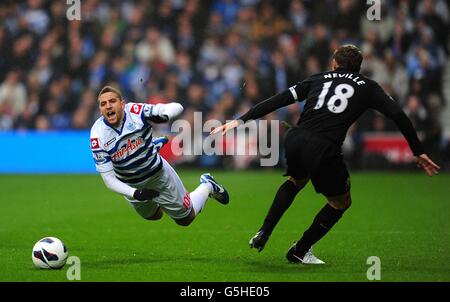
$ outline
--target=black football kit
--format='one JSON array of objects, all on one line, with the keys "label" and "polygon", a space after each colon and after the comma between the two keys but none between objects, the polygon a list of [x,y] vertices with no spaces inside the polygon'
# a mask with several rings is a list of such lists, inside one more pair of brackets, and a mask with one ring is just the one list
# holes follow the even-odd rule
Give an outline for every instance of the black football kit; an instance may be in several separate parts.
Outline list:
[{"label": "black football kit", "polygon": [[292,104],[297,101],[305,101],[304,108],[296,127],[290,128],[285,137],[285,143],[287,170],[286,175],[299,179],[310,178],[317,192],[329,196],[333,196],[343,194],[349,190],[349,175],[342,156],[341,147],[350,126],[368,109],[375,109],[394,121],[406,139],[414,155],[424,154],[424,150],[412,124],[397,102],[387,95],[376,82],[358,73],[339,68],[338,69],[314,75],[278,94],[257,104],[239,118],[244,122],[262,117],[267,114],[280,108]]}]

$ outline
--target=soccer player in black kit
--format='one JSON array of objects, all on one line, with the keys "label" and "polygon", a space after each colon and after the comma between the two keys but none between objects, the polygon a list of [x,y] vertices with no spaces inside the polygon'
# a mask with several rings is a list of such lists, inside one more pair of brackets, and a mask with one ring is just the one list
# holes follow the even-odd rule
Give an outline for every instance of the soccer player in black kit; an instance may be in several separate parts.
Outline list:
[{"label": "soccer player in black kit", "polygon": [[300,190],[311,180],[316,192],[324,195],[327,199],[327,203],[319,212],[301,238],[291,247],[286,256],[291,263],[320,264],[325,263],[312,254],[311,247],[324,236],[338,221],[351,204],[350,179],[341,151],[341,147],[349,127],[368,109],[375,109],[394,121],[407,141],[415,157],[417,164],[430,176],[437,173],[440,168],[427,156],[412,124],[399,105],[373,80],[359,74],[362,58],[360,50],[355,45],[342,45],[334,52],[331,65],[332,71],[316,74],[288,89],[259,103],[239,118],[213,130],[212,134],[221,132],[223,134],[245,122],[259,118],[282,107],[290,105],[297,101],[305,101],[304,109],[296,126],[289,129],[285,138],[285,146],[287,170],[285,175],[290,177],[280,186],[262,226],[249,243],[251,247],[262,251],[274,228],[283,214],[289,207]]}]

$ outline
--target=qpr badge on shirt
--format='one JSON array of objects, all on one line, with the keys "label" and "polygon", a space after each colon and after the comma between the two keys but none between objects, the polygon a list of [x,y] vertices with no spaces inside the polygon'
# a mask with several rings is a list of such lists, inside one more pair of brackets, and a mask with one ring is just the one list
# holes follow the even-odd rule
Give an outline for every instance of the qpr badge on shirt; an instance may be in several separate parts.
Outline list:
[{"label": "qpr badge on shirt", "polygon": [[128,123],[126,126],[126,128],[130,131],[132,131],[136,129],[136,125],[133,123]]}]

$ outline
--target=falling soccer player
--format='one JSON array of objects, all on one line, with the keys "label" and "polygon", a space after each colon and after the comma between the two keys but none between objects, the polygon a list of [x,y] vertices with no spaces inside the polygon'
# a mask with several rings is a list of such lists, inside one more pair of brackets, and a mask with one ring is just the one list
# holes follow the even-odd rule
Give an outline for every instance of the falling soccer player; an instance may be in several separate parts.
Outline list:
[{"label": "falling soccer player", "polygon": [[100,92],[98,96],[98,105],[102,115],[93,125],[90,138],[91,148],[97,170],[100,174],[107,188],[124,196],[141,217],[150,220],[159,220],[165,211],[178,225],[188,226],[203,209],[207,200],[211,196],[222,204],[228,204],[229,198],[227,190],[208,173],[202,174],[200,178],[200,184],[191,194],[187,191],[176,172],[164,158],[160,156],[158,151],[169,140],[165,137],[152,140],[152,123],[163,123],[170,122],[182,113],[183,109],[182,105],[177,103],[159,104],[154,105],[141,103],[125,103],[119,90],[106,85]]}]

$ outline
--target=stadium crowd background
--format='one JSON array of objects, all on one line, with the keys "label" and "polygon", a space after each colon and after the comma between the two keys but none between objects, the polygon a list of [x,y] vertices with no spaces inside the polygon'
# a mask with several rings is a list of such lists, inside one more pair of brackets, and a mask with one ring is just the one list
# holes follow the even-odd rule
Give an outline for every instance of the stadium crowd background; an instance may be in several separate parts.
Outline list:
[{"label": "stadium crowd background", "polygon": [[[421,133],[427,149],[433,158],[445,165],[449,160],[448,142],[443,135],[440,115],[446,105],[443,89],[443,73],[449,53],[449,8],[447,2],[440,0],[410,0],[382,1],[381,20],[372,22],[366,18],[367,1],[349,0],[285,0],[277,1],[243,0],[201,0],[123,1],[81,0],[81,21],[68,21],[66,1],[29,0],[25,1],[1,1],[0,9],[0,130],[50,130],[89,129],[99,115],[96,100],[99,89],[106,84],[114,84],[121,89],[126,100],[152,102],[179,101],[185,108],[184,119],[193,122],[193,112],[203,112],[203,120],[216,119],[223,121],[237,117],[259,101],[291,86],[310,75],[327,70],[333,49],[344,43],[354,43],[362,49],[364,56],[362,73],[371,77],[398,101]],[[363,134],[369,132],[383,132],[396,131],[396,126],[375,112],[369,112],[351,128],[344,147],[346,156],[356,167],[361,164]],[[301,111],[301,104],[295,104],[267,116],[267,120],[277,119],[296,123]],[[223,165],[218,158],[196,157],[190,162],[202,165]],[[248,167],[254,158],[240,163],[234,162],[235,167]]]}]

